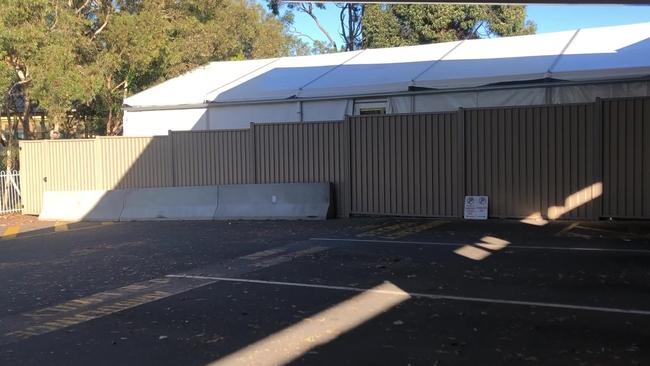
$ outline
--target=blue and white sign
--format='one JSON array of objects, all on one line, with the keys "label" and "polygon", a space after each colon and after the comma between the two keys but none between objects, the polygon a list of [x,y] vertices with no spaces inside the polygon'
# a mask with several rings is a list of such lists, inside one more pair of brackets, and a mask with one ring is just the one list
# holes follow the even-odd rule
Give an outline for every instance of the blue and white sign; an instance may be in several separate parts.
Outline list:
[{"label": "blue and white sign", "polygon": [[488,215],[488,196],[465,196],[464,213],[464,218],[474,220],[483,220],[487,219]]}]

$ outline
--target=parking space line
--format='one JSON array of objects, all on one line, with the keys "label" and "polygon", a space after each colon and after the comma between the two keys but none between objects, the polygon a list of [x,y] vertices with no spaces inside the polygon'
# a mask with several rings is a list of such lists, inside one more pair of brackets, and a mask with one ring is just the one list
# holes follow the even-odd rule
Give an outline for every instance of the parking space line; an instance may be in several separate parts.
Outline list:
[{"label": "parking space line", "polygon": [[581,305],[518,300],[448,295],[442,294],[410,292],[406,291],[379,290],[371,288],[364,288],[345,286],[327,285],[293,282],[260,280],[240,278],[182,275],[168,275],[165,277],[174,278],[184,278],[200,280],[208,280],[226,282],[249,283],[256,284],[280,286],[321,289],[345,291],[352,292],[370,292],[379,293],[392,296],[401,295],[405,293],[414,298],[420,298],[434,300],[446,300],[511,305],[557,308],[569,310],[576,310],[600,312],[650,316],[650,310],[638,309],[630,309]]},{"label": "parking space line", "polygon": [[[115,289],[72,300],[52,306],[21,314],[17,317],[1,318],[0,323],[0,345],[7,344],[22,339],[59,330],[94,319],[99,318],[198,288],[216,282],[210,279],[201,279],[199,275],[184,274],[175,276],[166,276],[132,284]],[[230,262],[222,264],[221,268],[215,267],[194,269],[202,273],[212,270],[227,270],[224,275],[239,275],[290,261],[300,257],[320,252],[330,248],[310,245],[303,249],[290,245],[278,248],[273,253],[269,250],[253,253],[243,257],[239,257]]]},{"label": "parking space line", "polygon": [[555,236],[561,236],[570,231],[579,225],[579,222],[575,222],[567,226],[555,234]]},{"label": "parking space line", "polygon": [[3,239],[8,239],[15,238],[18,233],[19,233],[20,229],[20,225],[12,225],[8,227],[7,227],[3,233],[2,236]]},{"label": "parking space line", "polygon": [[[541,250],[566,251],[587,252],[604,252],[623,253],[650,254],[650,250],[638,249],[603,248],[589,247],[566,247],[534,245],[520,245],[513,244],[508,245],[508,249]],[[355,243],[378,244],[401,244],[414,245],[458,247],[475,244],[471,242],[460,243],[446,242],[405,241],[395,240],[364,239],[342,238],[310,238],[310,240],[315,241],[349,242]]]}]

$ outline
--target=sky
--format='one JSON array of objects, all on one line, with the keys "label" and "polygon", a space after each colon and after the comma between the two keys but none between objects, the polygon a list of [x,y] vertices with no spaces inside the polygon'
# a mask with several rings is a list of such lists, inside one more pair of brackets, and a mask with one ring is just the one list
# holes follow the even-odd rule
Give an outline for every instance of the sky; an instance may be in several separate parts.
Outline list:
[{"label": "sky", "polygon": [[[635,6],[613,5],[609,6],[595,5],[528,5],[527,10],[527,18],[537,23],[537,33],[543,33],[581,28],[627,24],[645,22],[650,22],[650,6]],[[318,12],[319,19],[330,33],[334,36],[338,35],[339,23],[339,9],[333,4],[327,6],[327,10]],[[325,40],[325,38],[309,17],[303,14],[296,14],[295,25],[296,30],[315,39]],[[340,35],[335,39],[340,43]]]}]

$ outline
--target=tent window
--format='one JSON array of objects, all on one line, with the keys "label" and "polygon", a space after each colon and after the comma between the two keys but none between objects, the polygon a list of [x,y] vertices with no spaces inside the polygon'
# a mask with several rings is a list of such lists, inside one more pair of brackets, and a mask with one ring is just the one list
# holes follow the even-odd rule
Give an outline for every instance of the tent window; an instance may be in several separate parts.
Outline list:
[{"label": "tent window", "polygon": [[386,113],[385,108],[361,108],[359,112],[360,115],[369,115],[384,114]]},{"label": "tent window", "polygon": [[355,115],[369,115],[386,114],[386,103],[385,99],[380,101],[371,101],[355,102]]}]

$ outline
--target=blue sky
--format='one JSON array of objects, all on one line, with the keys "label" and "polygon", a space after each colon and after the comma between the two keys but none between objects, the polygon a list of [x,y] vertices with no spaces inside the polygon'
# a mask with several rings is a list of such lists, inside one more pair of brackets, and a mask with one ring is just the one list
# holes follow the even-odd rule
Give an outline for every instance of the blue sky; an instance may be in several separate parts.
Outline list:
[{"label": "blue sky", "polygon": [[[536,22],[538,26],[538,33],[559,31],[587,27],[593,27],[636,23],[643,22],[650,22],[650,6],[619,6],[615,5],[609,6],[585,5],[529,5],[527,9],[528,18]],[[328,5],[326,11],[318,11],[319,18],[328,31],[340,42],[340,36],[338,36],[339,22],[338,16],[339,12],[335,5]],[[295,25],[296,30],[316,39],[324,40],[325,38],[309,17],[303,14],[296,14]]]}]

